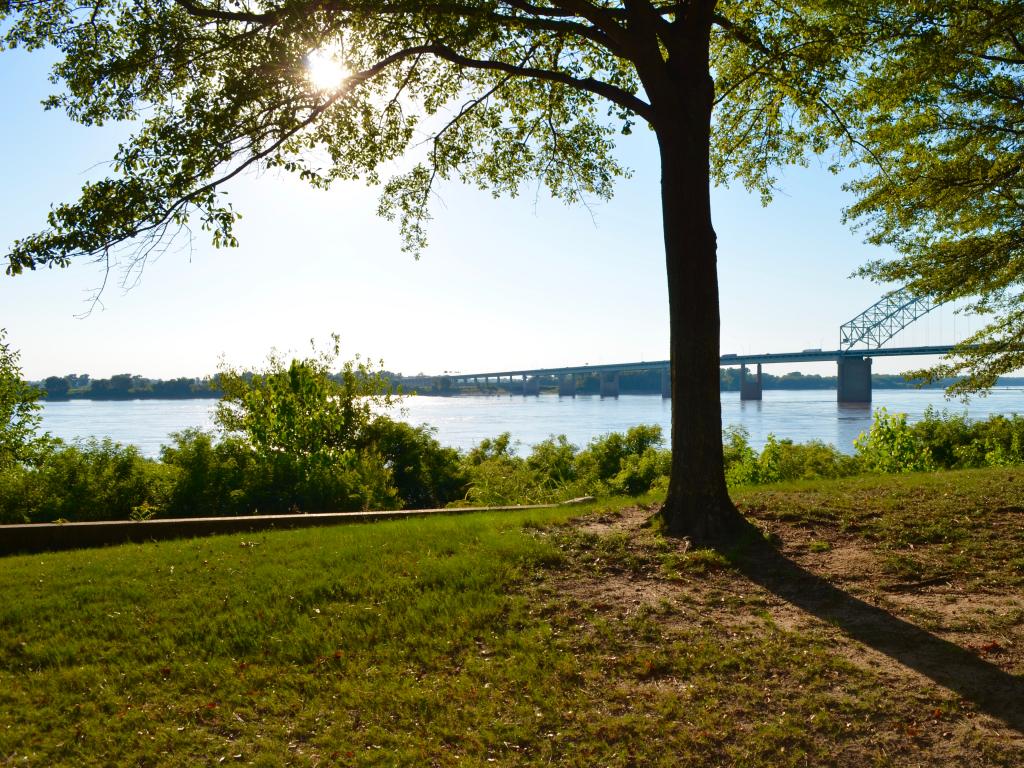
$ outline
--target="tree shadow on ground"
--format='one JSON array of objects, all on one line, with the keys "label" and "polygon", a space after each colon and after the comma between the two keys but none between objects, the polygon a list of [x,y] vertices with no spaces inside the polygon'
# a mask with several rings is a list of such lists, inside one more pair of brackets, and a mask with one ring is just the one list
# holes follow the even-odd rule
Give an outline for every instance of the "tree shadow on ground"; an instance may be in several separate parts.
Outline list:
[{"label": "tree shadow on ground", "polygon": [[1000,720],[1024,735],[1024,677],[1013,675],[962,647],[939,637],[874,605],[851,595],[802,567],[763,540],[745,549],[735,563],[738,570],[754,582],[791,604],[837,627],[854,639],[919,673],[973,703],[979,710]]}]

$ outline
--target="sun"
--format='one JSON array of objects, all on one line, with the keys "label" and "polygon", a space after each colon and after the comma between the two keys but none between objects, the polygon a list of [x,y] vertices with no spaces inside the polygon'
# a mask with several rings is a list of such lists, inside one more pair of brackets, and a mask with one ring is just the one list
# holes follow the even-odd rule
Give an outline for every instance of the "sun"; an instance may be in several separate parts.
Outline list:
[{"label": "sun", "polygon": [[342,61],[342,52],[339,45],[329,45],[317,49],[309,53],[306,58],[306,77],[310,84],[318,91],[333,91],[340,87],[351,74],[349,70]]}]

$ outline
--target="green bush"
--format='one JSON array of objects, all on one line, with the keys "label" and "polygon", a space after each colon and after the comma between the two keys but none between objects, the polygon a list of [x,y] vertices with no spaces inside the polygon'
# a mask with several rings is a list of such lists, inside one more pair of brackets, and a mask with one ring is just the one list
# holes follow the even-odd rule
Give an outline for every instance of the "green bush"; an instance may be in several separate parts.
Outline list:
[{"label": "green bush", "polygon": [[[59,443],[38,454],[36,465],[13,460],[0,463],[0,520],[6,522],[113,519],[336,511],[392,508],[439,507],[466,495],[467,477],[458,451],[441,446],[427,427],[414,427],[394,421],[374,411],[392,404],[382,377],[363,362],[344,362],[340,374],[330,373],[338,351],[336,338],[333,350],[288,363],[272,353],[265,370],[252,374],[222,369],[219,382],[224,394],[216,412],[218,434],[187,430],[171,435],[170,444],[162,447],[160,462],[143,459],[135,448],[95,440],[68,446]],[[528,495],[525,489],[503,491],[512,496]]]},{"label": "green bush", "polygon": [[22,380],[19,361],[20,355],[5,341],[6,331],[0,327],[0,471],[14,468],[19,464],[36,462],[50,443],[48,435],[40,436],[38,432],[41,420],[39,399],[43,393]]},{"label": "green bush", "polygon": [[[985,422],[972,422],[967,419],[966,414],[951,414],[946,411],[939,412],[930,406],[926,410],[921,420],[909,427],[910,432],[917,443],[927,448],[934,466],[940,468],[958,468],[985,465],[983,444],[978,441],[980,425]],[[975,457],[981,448],[980,459]]]},{"label": "green bush", "polygon": [[257,475],[255,455],[242,441],[229,438],[216,443],[214,436],[197,429],[190,429],[170,435],[172,443],[161,447],[161,462],[179,470],[178,479],[171,492],[167,504],[167,516],[174,517],[235,515],[251,513],[252,508],[247,497],[249,478]]},{"label": "green bush", "polygon": [[[223,393],[214,417],[222,439],[218,443],[184,432],[164,455],[164,461],[183,467],[190,476],[175,497],[175,511],[187,515],[212,506],[235,513],[266,513],[343,511],[400,506],[402,502],[393,481],[394,470],[376,444],[384,440],[394,459],[404,439],[394,430],[375,428],[374,409],[392,405],[387,385],[378,371],[359,359],[343,362],[340,373],[332,373],[339,354],[338,337],[327,351],[315,351],[309,358],[287,360],[271,352],[265,369],[252,374],[222,367],[218,381]],[[201,478],[209,476],[217,480],[209,491],[203,490]]]},{"label": "green bush", "polygon": [[368,425],[365,443],[378,455],[389,472],[398,501],[403,508],[417,509],[442,507],[465,496],[468,480],[457,449],[441,446],[434,436],[434,430],[426,425],[415,427],[379,415]]},{"label": "green bush", "polygon": [[380,416],[367,423],[358,449],[335,453],[319,452],[294,453],[256,451],[244,440],[233,436],[216,441],[214,435],[191,429],[172,435],[172,443],[162,448],[162,463],[181,470],[166,507],[167,516],[204,516],[267,513],[349,511],[365,509],[441,507],[464,496],[466,482],[457,450],[441,447],[426,427],[415,427]]},{"label": "green bush", "polygon": [[[254,375],[223,373],[226,396],[218,410],[219,434],[190,429],[172,435],[158,462],[142,458],[136,450],[103,439],[67,444],[28,434],[33,449],[16,460],[0,461],[0,523],[359,510],[364,509],[441,507],[450,504],[495,505],[545,503],[586,495],[638,495],[666,487],[672,459],[658,426],[645,425],[595,438],[581,451],[560,434],[541,442],[525,458],[516,454],[509,433],[485,440],[464,454],[440,445],[429,428],[394,421],[372,409],[390,404],[380,381],[366,365],[346,364],[340,377],[328,374],[332,355],[285,363],[272,355],[268,370]],[[1024,463],[1024,418],[996,416],[981,422],[929,409],[919,423],[908,425],[906,415],[878,410],[870,430],[857,438],[853,457],[819,441],[798,444],[770,435],[760,453],[752,448],[745,429],[731,426],[722,433],[727,484],[761,484],[800,479],[843,477],[861,472],[900,472]]]},{"label": "green bush", "polygon": [[620,470],[607,483],[608,487],[617,493],[633,496],[641,495],[651,490],[657,485],[663,485],[666,490],[671,464],[671,455],[669,451],[658,450],[653,447],[646,447],[640,454],[629,452],[620,458]]},{"label": "green bush", "polygon": [[110,440],[91,439],[69,445],[57,444],[50,447],[35,466],[18,465],[0,472],[0,515],[4,523],[129,519],[163,514],[179,474],[175,468],[143,458],[135,447],[121,445]]},{"label": "green bush", "polygon": [[34,514],[42,503],[45,494],[42,484],[36,481],[36,471],[22,464],[16,463],[0,464],[0,524],[21,524],[35,521]]},{"label": "green bush", "polygon": [[889,414],[884,407],[875,411],[873,423],[869,431],[860,435],[854,442],[856,454],[866,472],[899,473],[930,470],[936,467],[930,446],[907,423],[906,413]]},{"label": "green bush", "polygon": [[1024,418],[1014,415],[1009,417],[997,415],[982,421],[969,421],[964,414],[951,414],[946,411],[939,412],[929,406],[922,419],[910,428],[916,438],[927,447],[937,468],[970,468],[975,467],[1016,465],[1024,463]]},{"label": "green bush", "polygon": [[780,440],[772,434],[768,435],[766,444],[759,455],[749,444],[749,435],[745,429],[733,426],[724,431],[724,451],[726,462],[726,476],[728,485],[759,484],[804,479],[846,477],[861,471],[861,465],[858,459],[845,455],[832,446],[817,440],[799,444],[787,439]]},{"label": "green bush", "polygon": [[630,428],[625,434],[615,432],[593,439],[577,458],[580,475],[587,478],[588,482],[597,484],[595,490],[602,485],[612,484],[614,480],[624,468],[624,462],[629,457],[640,457],[649,449],[656,450],[664,441],[660,425],[640,425]]},{"label": "green bush", "polygon": [[666,486],[671,454],[657,447],[663,442],[660,426],[642,425],[621,433],[610,433],[594,439],[581,451],[571,444],[564,435],[553,436],[535,446],[527,458],[515,456],[508,433],[483,441],[467,453],[463,461],[469,484],[466,501],[475,504],[522,504],[558,501],[585,495],[606,495],[610,493],[641,495],[660,485]]},{"label": "green bush", "polygon": [[467,453],[462,462],[468,484],[463,503],[473,505],[496,505],[544,503],[552,500],[559,489],[545,486],[542,473],[529,465],[526,459],[515,455],[512,445],[510,433],[505,432],[493,439],[484,439]]},{"label": "green bush", "polygon": [[578,478],[577,461],[577,448],[569,442],[565,435],[552,436],[535,445],[526,461],[526,466],[536,474],[541,485],[549,489],[563,489],[573,486]]},{"label": "green bush", "polygon": [[937,411],[929,406],[920,422],[908,425],[906,413],[890,414],[883,408],[876,411],[870,430],[860,435],[854,443],[855,455],[850,457],[819,441],[798,444],[770,435],[760,454],[749,445],[749,433],[741,427],[729,427],[722,433],[727,482],[731,486],[745,484],[759,484],[801,479],[842,477],[864,472],[892,473],[1024,464],[1024,418],[1016,415],[1009,417],[998,415],[982,421],[971,421],[964,415]]}]

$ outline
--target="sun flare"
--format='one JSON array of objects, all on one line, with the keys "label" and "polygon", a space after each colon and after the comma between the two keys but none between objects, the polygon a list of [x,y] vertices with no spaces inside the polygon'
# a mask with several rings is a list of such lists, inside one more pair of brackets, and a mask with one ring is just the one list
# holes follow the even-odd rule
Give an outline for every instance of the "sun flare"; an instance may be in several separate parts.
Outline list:
[{"label": "sun flare", "polygon": [[333,45],[323,47],[310,52],[306,58],[306,76],[309,82],[317,91],[333,91],[341,86],[351,73],[342,60],[341,50],[339,46]]}]

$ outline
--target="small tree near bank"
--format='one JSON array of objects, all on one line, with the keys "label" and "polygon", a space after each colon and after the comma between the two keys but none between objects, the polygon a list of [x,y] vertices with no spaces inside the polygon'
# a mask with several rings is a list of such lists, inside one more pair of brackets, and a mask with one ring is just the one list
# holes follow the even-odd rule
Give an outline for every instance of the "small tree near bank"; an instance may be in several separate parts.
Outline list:
[{"label": "small tree near bank", "polygon": [[275,351],[268,356],[266,367],[255,373],[243,372],[223,364],[216,380],[223,393],[216,408],[215,421],[225,437],[241,437],[256,451],[263,455],[285,454],[293,456],[321,455],[329,460],[365,442],[367,429],[374,416],[374,408],[387,408],[393,403],[388,385],[372,366],[358,357],[342,362],[340,371],[334,374],[332,368],[339,363],[340,345],[338,337],[334,335],[330,349],[313,352],[313,356],[287,360]]},{"label": "small tree near bank", "polygon": [[0,471],[19,463],[35,461],[42,443],[38,433],[41,421],[40,391],[23,380],[19,362],[20,354],[10,346],[6,339],[6,329],[0,329]]},{"label": "small tree near bank", "polygon": [[400,506],[392,481],[392,472],[373,444],[371,426],[378,417],[374,412],[392,405],[388,384],[369,363],[359,359],[343,361],[339,373],[333,373],[339,358],[340,344],[336,335],[329,350],[314,351],[310,357],[287,359],[272,351],[263,370],[250,374],[223,365],[216,379],[223,393],[213,416],[225,444],[221,452],[239,452],[238,461],[250,470],[243,473],[247,511],[329,511]]},{"label": "small tree near bank", "polygon": [[[380,212],[399,219],[407,249],[423,248],[430,195],[437,181],[452,178],[514,196],[528,178],[540,179],[556,197],[573,202],[588,194],[607,198],[622,169],[613,156],[615,137],[643,124],[654,133],[660,154],[662,205],[669,303],[673,409],[671,479],[663,514],[669,531],[706,539],[729,537],[743,524],[725,490],[718,369],[719,331],[716,237],[711,218],[709,183],[737,179],[768,197],[773,186],[772,167],[849,142],[853,117],[842,95],[853,73],[874,50],[867,19],[886,10],[885,2],[808,0],[782,5],[772,0],[444,0],[437,2],[358,0],[86,0],[71,7],[61,0],[4,0],[0,6],[4,46],[57,48],[63,55],[52,72],[61,89],[46,104],[85,124],[131,119],[139,128],[114,154],[114,176],[85,186],[78,201],[53,208],[47,229],[16,242],[7,254],[9,274],[84,258],[107,259],[125,244],[137,243],[136,259],[144,259],[157,241],[198,219],[217,245],[234,245],[235,211],[223,200],[224,185],[248,167],[275,167],[290,170],[318,188],[355,177],[382,182],[381,171],[426,134],[427,151],[409,170],[384,182]],[[309,77],[310,60],[345,68],[346,78]]]}]

